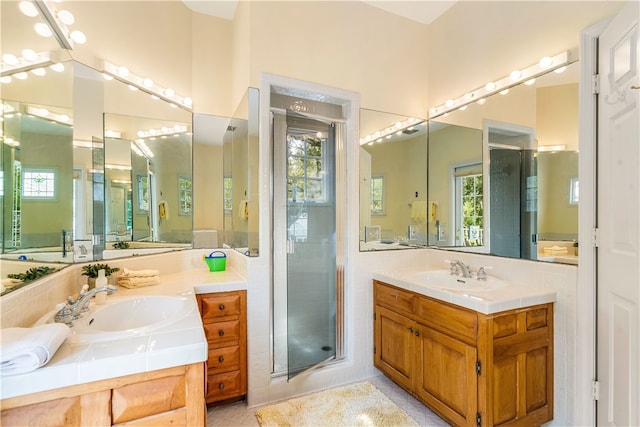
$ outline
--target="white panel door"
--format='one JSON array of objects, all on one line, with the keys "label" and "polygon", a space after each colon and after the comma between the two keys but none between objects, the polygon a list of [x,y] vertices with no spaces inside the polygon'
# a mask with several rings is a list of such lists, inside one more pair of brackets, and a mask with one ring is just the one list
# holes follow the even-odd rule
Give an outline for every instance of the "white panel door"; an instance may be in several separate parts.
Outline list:
[{"label": "white panel door", "polygon": [[598,199],[597,218],[599,233],[597,253],[598,325],[597,375],[600,386],[600,397],[597,407],[598,425],[632,426],[640,424],[640,353],[639,349],[640,333],[639,307],[640,301],[640,167],[639,100],[640,96],[639,55],[638,2],[631,0],[610,23],[599,39],[599,69],[601,88],[598,103]]}]

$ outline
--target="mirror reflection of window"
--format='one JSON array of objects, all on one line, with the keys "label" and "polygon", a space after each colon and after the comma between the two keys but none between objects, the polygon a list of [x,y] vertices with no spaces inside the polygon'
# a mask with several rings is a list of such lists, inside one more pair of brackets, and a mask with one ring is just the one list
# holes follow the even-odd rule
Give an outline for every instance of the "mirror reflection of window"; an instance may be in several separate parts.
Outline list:
[{"label": "mirror reflection of window", "polygon": [[579,203],[579,181],[577,177],[574,177],[570,179],[570,191],[569,189],[570,199],[569,204],[572,205],[578,205]]},{"label": "mirror reflection of window", "polygon": [[138,203],[138,209],[142,211],[149,211],[149,201],[148,180],[148,176],[137,176],[138,186],[138,192],[139,196]]},{"label": "mirror reflection of window", "polygon": [[192,208],[192,184],[191,179],[187,177],[181,176],[179,179],[179,215],[187,215],[191,214]]},{"label": "mirror reflection of window", "polygon": [[385,181],[383,176],[371,176],[371,215],[384,215],[385,213],[384,195],[385,185]]},{"label": "mirror reflection of window", "polygon": [[22,175],[23,180],[22,193],[22,197],[27,198],[54,199],[56,195],[55,188],[56,174],[55,170],[49,169],[42,169],[24,168]]},{"label": "mirror reflection of window", "polygon": [[461,166],[454,168],[456,211],[456,244],[463,246],[479,246],[483,245],[483,232],[484,228],[483,217],[484,212],[483,207],[483,187],[482,164],[477,163],[475,164]]}]

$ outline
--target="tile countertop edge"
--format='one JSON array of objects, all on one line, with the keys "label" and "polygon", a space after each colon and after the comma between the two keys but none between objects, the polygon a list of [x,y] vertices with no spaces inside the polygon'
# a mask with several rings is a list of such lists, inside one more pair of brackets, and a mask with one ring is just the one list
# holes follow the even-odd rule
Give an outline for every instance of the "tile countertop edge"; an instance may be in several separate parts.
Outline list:
[{"label": "tile countertop edge", "polygon": [[497,291],[470,291],[466,292],[435,288],[413,282],[407,277],[406,271],[398,272],[372,272],[372,279],[377,280],[429,297],[456,305],[487,315],[498,313],[504,311],[532,306],[556,301],[556,292],[548,289],[528,287],[516,284],[510,284],[510,288]]},{"label": "tile countertop edge", "polygon": [[[208,356],[207,343],[200,317],[198,316],[186,329],[201,329],[201,339],[187,344],[182,343],[160,350],[148,348],[144,353],[134,352],[106,358],[99,360],[87,360],[86,355],[93,346],[104,345],[106,342],[76,345],[65,342],[47,365],[28,373],[0,377],[0,399],[7,399],[45,391],[128,375],[206,361]],[[123,296],[168,295],[181,295],[190,294],[193,298],[193,303],[198,311],[195,294],[241,290],[247,290],[247,280],[232,268],[222,272],[210,272],[206,269],[197,269],[161,276],[161,285],[132,289],[120,288],[118,293]],[[104,369],[102,375],[92,368],[103,362],[110,369]],[[144,366],[139,369],[127,367],[127,359]],[[180,358],[171,360],[171,352],[180,349]],[[90,379],[86,381],[86,369],[90,364],[93,371]],[[115,346],[128,339],[108,341],[110,346]],[[178,337],[185,328],[183,324],[174,331]],[[162,334],[171,333],[171,325],[162,329]],[[114,363],[123,369],[113,368]]]}]

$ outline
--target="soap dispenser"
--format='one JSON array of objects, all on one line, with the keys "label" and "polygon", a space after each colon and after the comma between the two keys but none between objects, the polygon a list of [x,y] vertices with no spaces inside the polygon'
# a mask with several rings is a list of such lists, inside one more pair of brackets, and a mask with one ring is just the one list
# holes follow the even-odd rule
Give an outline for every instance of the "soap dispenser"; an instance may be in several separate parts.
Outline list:
[{"label": "soap dispenser", "polygon": [[[96,278],[95,285],[96,288],[99,288],[107,286],[107,281],[105,269],[100,269],[98,272],[98,277]],[[95,297],[96,304],[104,304],[106,301],[107,292],[98,292]]]}]

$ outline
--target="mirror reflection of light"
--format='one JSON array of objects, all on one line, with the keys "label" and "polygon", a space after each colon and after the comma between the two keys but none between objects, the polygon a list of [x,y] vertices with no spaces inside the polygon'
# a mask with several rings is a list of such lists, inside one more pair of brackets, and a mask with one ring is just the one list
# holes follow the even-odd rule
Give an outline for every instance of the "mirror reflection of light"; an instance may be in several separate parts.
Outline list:
[{"label": "mirror reflection of light", "polygon": [[66,10],[61,10],[57,12],[57,16],[64,24],[69,25],[73,25],[75,21],[75,19],[72,13]]},{"label": "mirror reflection of light", "polygon": [[559,68],[555,70],[554,71],[554,72],[559,74],[565,71],[567,67],[565,66]]},{"label": "mirror reflection of light", "polygon": [[86,37],[84,33],[78,30],[74,30],[70,35],[71,39],[75,42],[79,44],[83,44],[86,43]]},{"label": "mirror reflection of light", "polygon": [[528,80],[523,84],[528,85],[529,85],[529,86],[534,84],[535,82],[535,78]]},{"label": "mirror reflection of light", "polygon": [[38,55],[34,50],[26,48],[22,50],[22,56],[27,60],[32,62],[38,59]]},{"label": "mirror reflection of light", "polygon": [[145,78],[143,81],[143,85],[148,88],[154,87],[153,86],[153,80],[149,78]]},{"label": "mirror reflection of light", "polygon": [[46,70],[43,68],[37,68],[30,71],[37,76],[42,76],[46,75]]},{"label": "mirror reflection of light", "polygon": [[60,63],[55,63],[57,64],[52,64],[50,67],[53,71],[58,72],[63,72],[65,68],[64,64]]},{"label": "mirror reflection of light", "polygon": [[14,75],[14,77],[20,80],[24,80],[27,79],[28,76],[26,72],[19,72]]},{"label": "mirror reflection of light", "polygon": [[113,80],[113,77],[105,73],[102,74],[102,75],[105,80],[109,81]]},{"label": "mirror reflection of light", "polygon": [[499,92],[501,95],[505,95],[509,93],[509,89],[504,89],[506,90],[503,90]]},{"label": "mirror reflection of light", "polygon": [[540,67],[544,69],[548,68],[552,65],[553,61],[550,57],[546,56],[542,58],[541,59],[539,63]]},{"label": "mirror reflection of light", "polygon": [[11,83],[12,80],[10,76],[4,76],[0,78],[0,83],[7,84]]},{"label": "mirror reflection of light", "polygon": [[518,81],[521,77],[521,73],[519,70],[515,70],[510,73],[510,79],[514,81]]},{"label": "mirror reflection of light", "polygon": [[18,64],[18,59],[15,55],[8,53],[6,53],[2,55],[2,61],[6,64],[12,66],[14,66]]}]

